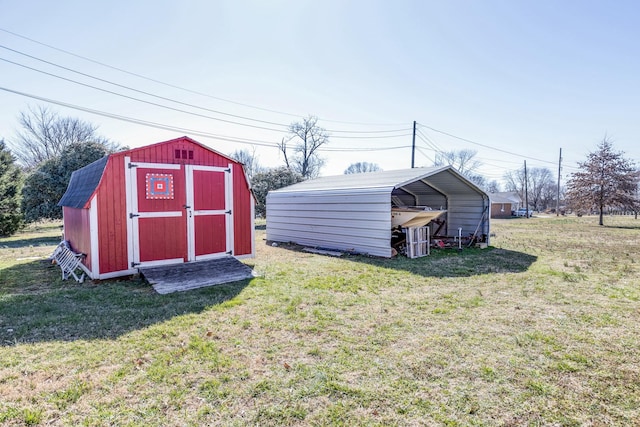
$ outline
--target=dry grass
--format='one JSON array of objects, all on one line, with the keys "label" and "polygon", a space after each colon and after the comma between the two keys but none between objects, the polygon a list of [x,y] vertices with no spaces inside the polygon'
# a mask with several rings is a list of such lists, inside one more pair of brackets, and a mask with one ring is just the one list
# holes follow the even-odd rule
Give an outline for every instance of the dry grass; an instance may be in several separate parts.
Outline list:
[{"label": "dry grass", "polygon": [[257,258],[247,261],[263,276],[250,281],[161,297],[139,280],[80,285],[60,281],[58,271],[28,257],[49,255],[56,243],[57,229],[33,230],[12,240],[0,239],[0,423],[10,425],[456,425],[516,426],[525,425],[640,425],[640,338],[636,332],[640,317],[639,287],[640,222],[624,217],[606,218],[607,227],[598,227],[594,218],[552,218],[494,220],[492,249],[439,252],[428,258],[386,260],[357,256],[334,258],[265,245],[258,230]]}]

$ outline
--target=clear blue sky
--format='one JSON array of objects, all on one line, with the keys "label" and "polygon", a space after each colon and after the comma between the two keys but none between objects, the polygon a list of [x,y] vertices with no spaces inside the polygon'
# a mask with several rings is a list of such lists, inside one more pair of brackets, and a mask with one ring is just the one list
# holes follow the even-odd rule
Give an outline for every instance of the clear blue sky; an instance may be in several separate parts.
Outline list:
[{"label": "clear blue sky", "polygon": [[[365,133],[370,131],[409,129],[415,119],[420,125],[416,166],[430,166],[436,150],[475,149],[484,165],[480,172],[490,179],[500,179],[506,171],[520,168],[526,159],[528,167],[547,167],[556,173],[559,149],[563,149],[565,177],[608,134],[617,150],[636,162],[640,161],[640,3],[633,1],[277,1],[35,1],[0,0],[0,28],[24,37],[0,30],[0,44],[23,54],[0,47],[0,87],[90,109],[184,129],[275,144],[286,134],[284,126],[308,114],[319,116],[321,125],[334,135],[322,155],[327,161],[323,175],[339,174],[354,161],[369,161],[387,170],[410,167],[411,132]],[[156,129],[51,104],[60,114],[78,117],[99,125],[100,134],[133,148],[186,134],[226,154],[251,145],[194,135],[188,131]],[[0,138],[11,139],[18,127],[17,114],[31,106],[49,104],[0,90]],[[20,67],[7,60],[132,97],[225,120],[276,129],[265,130],[174,111],[103,92]],[[98,78],[196,106],[200,109],[154,98],[65,70],[22,55],[27,54]],[[114,70],[30,41],[23,37],[146,77],[194,91],[189,92]],[[260,145],[255,149],[261,163],[270,167],[283,163],[276,148]],[[204,109],[245,117],[254,121],[218,114]],[[470,140],[480,145],[450,137],[443,132]],[[402,135],[378,139],[364,137]]]}]

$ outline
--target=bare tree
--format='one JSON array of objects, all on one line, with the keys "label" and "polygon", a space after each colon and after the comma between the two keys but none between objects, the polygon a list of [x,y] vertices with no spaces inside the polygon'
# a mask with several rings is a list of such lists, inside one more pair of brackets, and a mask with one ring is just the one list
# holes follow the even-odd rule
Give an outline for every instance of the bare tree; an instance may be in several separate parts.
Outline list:
[{"label": "bare tree", "polygon": [[529,194],[529,201],[535,210],[541,210],[547,207],[544,205],[545,191],[555,186],[554,177],[551,171],[547,168],[532,168],[528,173],[529,182],[528,186]]},{"label": "bare tree", "polygon": [[483,176],[477,173],[476,170],[480,167],[482,163],[474,158],[478,152],[474,150],[453,150],[446,152],[441,152],[437,153],[434,162],[434,166],[440,166],[449,165],[455,168],[460,173],[480,188],[484,188],[488,186],[487,179]]},{"label": "bare tree", "polygon": [[[297,172],[305,178],[314,178],[318,176],[322,167],[325,163],[324,159],[320,158],[317,152],[319,148],[329,142],[329,135],[326,130],[317,125],[318,118],[313,116],[308,116],[301,122],[292,123],[289,128],[289,135],[281,140],[279,148],[284,157],[285,165],[292,170]],[[293,155],[289,152],[293,150]]]},{"label": "bare tree", "polygon": [[504,174],[505,191],[510,192],[517,192],[524,201],[524,192],[525,184],[524,186],[525,178],[524,169],[515,170],[509,171]]},{"label": "bare tree", "polygon": [[258,173],[262,172],[265,168],[260,165],[255,147],[253,147],[251,152],[247,149],[237,150],[232,153],[230,157],[244,165],[246,173],[250,179]]},{"label": "bare tree", "polygon": [[497,193],[501,191],[499,182],[497,180],[493,180],[488,182],[484,188],[489,193]]},{"label": "bare tree", "polygon": [[344,174],[349,174],[362,173],[380,171],[382,170],[378,164],[366,162],[358,162],[350,165],[344,172]]},{"label": "bare tree", "polygon": [[434,162],[434,166],[441,166],[450,165],[463,175],[467,177],[474,175],[476,170],[481,166],[481,162],[475,159],[478,151],[472,150],[454,150],[446,152],[441,152],[437,153]]},{"label": "bare tree", "polygon": [[26,112],[21,112],[18,120],[22,129],[13,140],[8,141],[12,151],[18,162],[30,170],[45,161],[59,156],[66,147],[75,143],[94,142],[104,145],[108,151],[115,151],[121,147],[96,133],[97,126],[76,118],[66,117],[61,117],[55,112],[43,106],[31,108]]},{"label": "bare tree", "polygon": [[522,169],[507,172],[504,176],[506,191],[513,191],[518,192],[523,201],[527,199],[534,210],[541,210],[547,206],[549,193],[556,188],[553,173],[547,168],[528,168],[527,173],[527,183],[528,195],[525,195],[525,172],[523,167]]},{"label": "bare tree", "polygon": [[622,152],[614,152],[612,144],[606,137],[598,146],[598,150],[589,154],[587,161],[578,164],[580,171],[572,174],[567,184],[567,197],[572,207],[587,212],[595,209],[599,214],[599,225],[603,226],[603,216],[606,208],[619,207],[637,211],[639,206],[639,201],[637,195],[639,174],[633,162],[624,158]]}]

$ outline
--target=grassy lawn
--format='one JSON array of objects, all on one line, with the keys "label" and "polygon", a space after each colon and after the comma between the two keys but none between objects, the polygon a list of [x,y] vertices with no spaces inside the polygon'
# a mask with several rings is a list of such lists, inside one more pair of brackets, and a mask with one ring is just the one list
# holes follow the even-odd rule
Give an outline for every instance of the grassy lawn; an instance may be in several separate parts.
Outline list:
[{"label": "grassy lawn", "polygon": [[60,270],[42,261],[58,243],[60,231],[56,224],[36,226],[13,238],[0,239],[0,425],[166,426],[171,425],[327,425],[562,426],[640,425],[640,221],[627,217],[605,217],[605,227],[598,227],[595,217],[493,220],[492,246],[488,249],[446,250],[418,260],[322,256],[264,244],[264,230],[257,230],[257,257],[247,261],[262,277],[227,285],[161,296],[139,279],[80,284],[60,279]]}]

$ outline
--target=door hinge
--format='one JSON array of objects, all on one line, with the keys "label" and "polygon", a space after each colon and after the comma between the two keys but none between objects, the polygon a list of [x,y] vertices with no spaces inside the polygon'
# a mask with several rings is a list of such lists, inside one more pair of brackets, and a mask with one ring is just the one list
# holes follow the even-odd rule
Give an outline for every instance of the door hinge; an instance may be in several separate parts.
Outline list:
[{"label": "door hinge", "polygon": [[224,170],[225,172],[230,173],[231,172],[231,168],[228,168]]},{"label": "door hinge", "polygon": [[139,263],[137,263],[132,261],[131,264],[131,268],[135,268],[137,266],[141,264]]},{"label": "door hinge", "polygon": [[230,250],[231,251],[227,251],[226,254],[228,255],[232,255],[232,251]]},{"label": "door hinge", "polygon": [[230,214],[233,212],[231,210],[227,210],[226,212],[225,210],[225,214]]},{"label": "door hinge", "polygon": [[141,215],[137,214],[131,213],[129,215],[130,220],[131,219],[135,217],[139,217]]},{"label": "door hinge", "polygon": [[138,167],[138,165],[133,163],[128,163],[128,167],[129,169],[133,168]]}]

